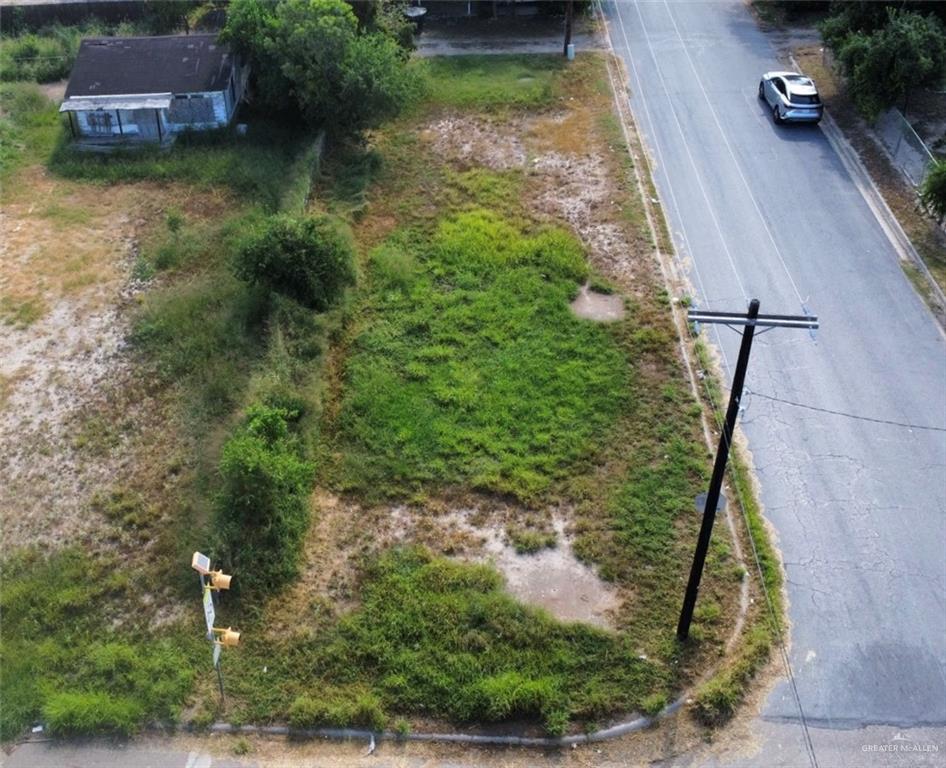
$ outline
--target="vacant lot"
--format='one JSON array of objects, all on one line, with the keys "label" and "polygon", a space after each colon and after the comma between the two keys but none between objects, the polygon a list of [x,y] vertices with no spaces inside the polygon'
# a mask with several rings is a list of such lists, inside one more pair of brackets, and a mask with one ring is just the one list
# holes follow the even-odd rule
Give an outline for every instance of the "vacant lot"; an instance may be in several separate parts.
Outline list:
[{"label": "vacant lot", "polygon": [[[678,353],[675,335],[601,56],[566,64],[557,57],[472,57],[419,63],[429,94],[405,116],[356,145],[332,147],[321,168],[309,212],[329,215],[354,241],[358,255],[359,283],[335,308],[319,314],[233,278],[228,260],[242,237],[307,175],[311,136],[252,123],[249,137],[176,147],[168,156],[76,157],[57,145],[55,117],[47,104],[19,92],[20,112],[6,117],[23,148],[5,171],[20,189],[3,204],[11,227],[24,234],[4,254],[4,366],[3,430],[41,447],[5,449],[21,485],[2,501],[5,529],[16,531],[4,558],[4,658],[5,736],[41,715],[63,730],[132,729],[144,720],[180,716],[203,724],[218,716],[194,577],[185,567],[193,548],[223,554],[214,534],[228,454],[255,436],[262,414],[278,414],[281,446],[312,472],[309,523],[290,585],[275,595],[250,586],[221,600],[220,619],[244,631],[242,647],[225,653],[229,720],[412,728],[434,721],[564,731],[659,708],[721,655],[743,577],[721,535],[715,539],[691,644],[679,647],[672,634],[698,521],[694,503],[709,469],[698,414]],[[28,404],[46,384],[49,367],[58,405],[34,435]],[[143,652],[135,634],[157,621],[161,640]],[[38,213],[27,202],[43,184],[50,202]],[[55,553],[44,557],[25,548],[43,537]]]}]

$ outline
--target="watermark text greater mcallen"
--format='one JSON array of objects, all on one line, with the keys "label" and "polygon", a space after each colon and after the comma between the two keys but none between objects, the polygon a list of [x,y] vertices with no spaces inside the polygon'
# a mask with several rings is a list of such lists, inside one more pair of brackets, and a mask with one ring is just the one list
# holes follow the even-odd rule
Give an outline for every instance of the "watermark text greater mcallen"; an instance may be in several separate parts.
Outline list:
[{"label": "watermark text greater mcallen", "polygon": [[862,745],[862,752],[905,753],[938,753],[940,748],[938,744],[931,742],[918,742],[913,740],[898,731],[887,743],[871,744],[866,744]]}]

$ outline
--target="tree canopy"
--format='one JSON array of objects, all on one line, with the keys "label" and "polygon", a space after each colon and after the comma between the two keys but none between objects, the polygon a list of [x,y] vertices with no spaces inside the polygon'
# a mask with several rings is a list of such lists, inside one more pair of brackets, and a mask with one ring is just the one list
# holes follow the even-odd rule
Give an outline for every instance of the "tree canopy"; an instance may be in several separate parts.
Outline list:
[{"label": "tree canopy", "polygon": [[885,11],[885,23],[878,24],[876,10],[855,5],[824,23],[822,31],[827,41],[834,46],[842,69],[847,78],[852,97],[863,114],[872,119],[885,109],[896,104],[905,106],[912,89],[917,86],[938,85],[946,75],[946,28],[937,16],[888,7]]},{"label": "tree canopy", "polygon": [[410,98],[414,90],[413,76],[407,65],[407,52],[382,25],[361,27],[350,5],[340,0],[284,0],[274,3],[263,0],[232,0],[223,36],[237,51],[249,59],[254,73],[256,98],[267,107],[280,110],[295,108],[309,121],[337,134],[355,133],[374,126],[396,113]]}]

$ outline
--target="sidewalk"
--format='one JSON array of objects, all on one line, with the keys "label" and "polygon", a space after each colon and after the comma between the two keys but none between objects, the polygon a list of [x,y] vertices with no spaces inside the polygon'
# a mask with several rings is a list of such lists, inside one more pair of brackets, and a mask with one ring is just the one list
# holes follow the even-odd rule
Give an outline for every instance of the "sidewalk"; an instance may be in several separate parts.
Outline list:
[{"label": "sidewalk", "polygon": [[[540,16],[526,17],[502,16],[496,19],[483,19],[475,17],[465,17],[445,19],[432,19],[425,22],[422,33],[417,38],[417,55],[424,57],[441,56],[524,53],[529,54],[562,54],[564,41],[564,18]],[[597,31],[592,20],[576,17],[572,37],[576,52],[592,50],[607,50],[606,41]]]}]

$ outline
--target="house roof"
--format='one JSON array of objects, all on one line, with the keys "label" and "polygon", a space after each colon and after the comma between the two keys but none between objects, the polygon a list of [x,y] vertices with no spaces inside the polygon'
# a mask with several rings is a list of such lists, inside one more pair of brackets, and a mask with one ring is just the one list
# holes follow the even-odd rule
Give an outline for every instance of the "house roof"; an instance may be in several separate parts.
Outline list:
[{"label": "house roof", "polygon": [[81,43],[65,95],[67,99],[82,96],[97,96],[218,91],[227,88],[233,58],[226,46],[217,43],[215,33],[150,37],[109,37],[84,39]]},{"label": "house roof", "polygon": [[119,95],[101,97],[97,96],[78,96],[67,99],[60,105],[59,112],[78,112],[104,110],[166,109],[170,106],[173,94],[166,93],[164,94]]}]

